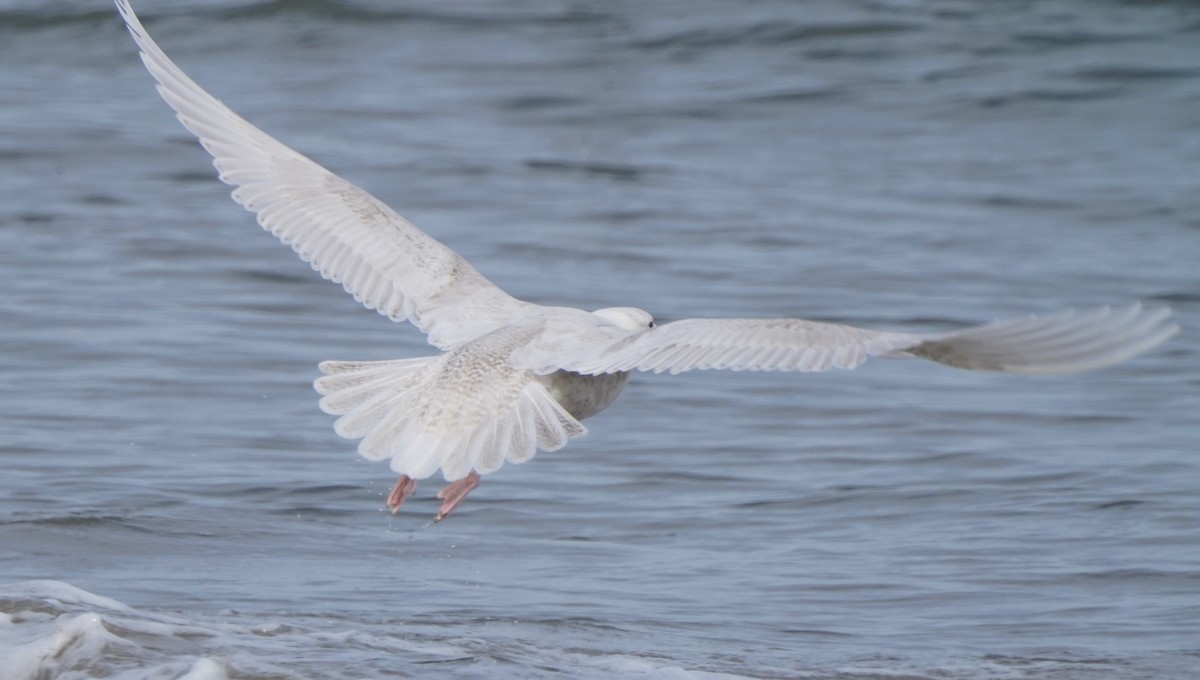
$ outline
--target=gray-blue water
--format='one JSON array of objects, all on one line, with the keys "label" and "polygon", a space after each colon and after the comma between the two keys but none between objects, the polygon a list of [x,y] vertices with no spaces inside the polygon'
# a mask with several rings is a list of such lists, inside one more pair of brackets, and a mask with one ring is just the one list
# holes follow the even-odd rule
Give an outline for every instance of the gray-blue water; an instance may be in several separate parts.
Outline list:
[{"label": "gray-blue water", "polygon": [[890,0],[636,2],[359,0],[137,2],[148,29],[185,70],[251,121],[387,201],[518,297],[584,308],[635,304],[666,320],[691,316],[797,316],[925,332],[1007,316],[1142,299],[1172,305],[1185,332],[1149,355],[1094,375],[1038,379],[972,374],[918,362],[875,361],[852,373],[638,375],[622,397],[567,448],[491,475],[450,520],[434,526],[433,481],[393,519],[381,507],[394,476],[335,435],[310,386],[319,360],[405,357],[432,352],[415,330],[366,311],[295,258],[231,202],[203,153],[157,96],[115,12],[105,0],[3,0],[0,16],[0,678],[390,678],[394,677],[1181,678],[1200,675],[1200,6],[1190,2]]}]

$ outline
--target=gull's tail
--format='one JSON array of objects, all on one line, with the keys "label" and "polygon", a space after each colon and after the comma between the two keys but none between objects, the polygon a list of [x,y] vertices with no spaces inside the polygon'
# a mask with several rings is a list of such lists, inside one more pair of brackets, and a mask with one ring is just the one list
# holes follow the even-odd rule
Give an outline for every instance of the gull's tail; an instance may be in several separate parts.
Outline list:
[{"label": "gull's tail", "polygon": [[391,459],[391,469],[415,479],[426,478],[441,469],[448,482],[462,478],[473,470],[483,475],[496,470],[505,462],[519,463],[531,459],[538,450],[552,451],[564,446],[569,438],[586,433],[586,429],[559,404],[531,373],[506,369],[492,380],[463,381],[451,354],[400,360],[360,362],[326,361],[319,365],[325,375],[314,382],[315,389],[324,396],[319,403],[323,411],[340,416],[334,430],[345,438],[361,438],[359,453],[369,460]]}]

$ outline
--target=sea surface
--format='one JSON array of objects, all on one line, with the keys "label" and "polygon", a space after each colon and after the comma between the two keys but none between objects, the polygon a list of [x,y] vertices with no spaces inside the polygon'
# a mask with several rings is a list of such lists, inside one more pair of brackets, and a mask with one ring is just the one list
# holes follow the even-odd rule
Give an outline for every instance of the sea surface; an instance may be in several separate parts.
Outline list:
[{"label": "sea surface", "polygon": [[1140,301],[1172,306],[1184,332],[1149,355],[1094,374],[1051,378],[980,375],[915,361],[874,361],[851,373],[642,375],[567,448],[493,474],[447,522],[432,523],[440,480],[427,480],[395,518],[382,508],[394,474],[335,435],[311,387],[318,360],[398,358],[432,353],[417,330],[368,312],[297,259],[232,202],[203,152],[158,97],[114,9],[105,0],[0,0],[0,680],[235,680],[425,678],[1171,679],[1200,677],[1200,5],[1194,2],[915,0],[515,0],[144,0],[134,3],[152,36],[199,82],[266,131],[375,193],[521,299],[589,308],[635,304],[665,321],[693,316],[795,316],[926,333],[1008,316]]}]

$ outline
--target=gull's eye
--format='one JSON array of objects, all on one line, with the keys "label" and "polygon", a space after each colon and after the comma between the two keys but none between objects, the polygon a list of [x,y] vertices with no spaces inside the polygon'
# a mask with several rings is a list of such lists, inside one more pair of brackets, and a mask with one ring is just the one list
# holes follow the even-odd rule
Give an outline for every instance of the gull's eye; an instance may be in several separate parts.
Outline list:
[{"label": "gull's eye", "polygon": [[650,321],[648,327],[650,328],[654,328],[656,325],[654,321],[652,321],[654,320]]}]

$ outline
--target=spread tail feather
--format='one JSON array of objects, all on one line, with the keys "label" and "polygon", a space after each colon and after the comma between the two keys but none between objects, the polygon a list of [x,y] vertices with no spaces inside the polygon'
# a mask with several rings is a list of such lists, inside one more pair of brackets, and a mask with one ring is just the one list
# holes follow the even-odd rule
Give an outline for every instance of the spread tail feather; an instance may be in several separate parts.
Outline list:
[{"label": "spread tail feather", "polygon": [[540,450],[553,451],[565,445],[569,438],[584,434],[587,430],[558,403],[532,374],[515,371],[508,376],[508,390],[487,389],[467,400],[457,393],[445,394],[439,381],[446,355],[401,360],[361,362],[327,361],[319,365],[325,375],[314,382],[315,389],[324,396],[319,403],[323,411],[340,416],[334,430],[345,438],[361,438],[359,453],[369,460],[391,459],[391,469],[415,479],[427,478],[440,468],[448,481],[459,479],[473,471],[484,474],[495,471],[505,462],[524,463]]}]

